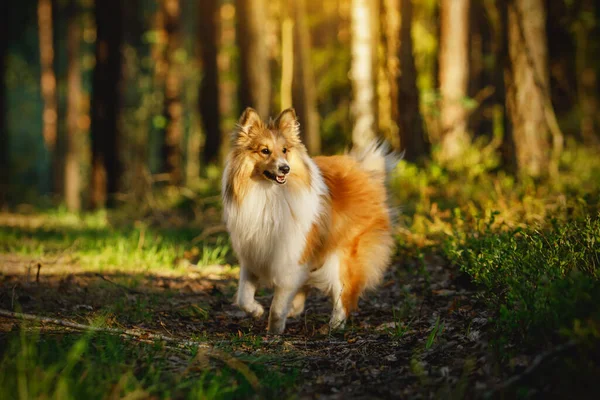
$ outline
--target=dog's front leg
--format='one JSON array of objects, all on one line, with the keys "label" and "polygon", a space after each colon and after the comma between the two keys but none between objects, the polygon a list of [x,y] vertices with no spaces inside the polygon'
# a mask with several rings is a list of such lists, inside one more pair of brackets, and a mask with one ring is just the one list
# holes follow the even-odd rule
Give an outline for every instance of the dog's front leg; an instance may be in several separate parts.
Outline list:
[{"label": "dog's front leg", "polygon": [[274,296],[272,301],[269,315],[268,332],[272,334],[280,334],[284,332],[287,317],[290,310],[292,301],[298,290],[297,288],[289,289],[291,288],[275,287]]},{"label": "dog's front leg", "polygon": [[254,318],[259,319],[264,313],[264,309],[254,298],[258,283],[258,278],[247,269],[242,262],[240,270],[240,275],[236,303],[242,310],[249,314]]}]

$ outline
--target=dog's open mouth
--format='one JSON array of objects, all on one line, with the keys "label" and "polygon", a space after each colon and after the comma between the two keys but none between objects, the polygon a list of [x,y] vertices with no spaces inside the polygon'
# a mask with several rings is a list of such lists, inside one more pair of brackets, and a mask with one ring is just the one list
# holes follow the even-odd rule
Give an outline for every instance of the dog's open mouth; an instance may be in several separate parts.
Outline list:
[{"label": "dog's open mouth", "polygon": [[286,175],[276,175],[272,173],[269,171],[264,171],[264,175],[268,178],[274,181],[279,184],[285,184],[287,180],[287,179]]}]

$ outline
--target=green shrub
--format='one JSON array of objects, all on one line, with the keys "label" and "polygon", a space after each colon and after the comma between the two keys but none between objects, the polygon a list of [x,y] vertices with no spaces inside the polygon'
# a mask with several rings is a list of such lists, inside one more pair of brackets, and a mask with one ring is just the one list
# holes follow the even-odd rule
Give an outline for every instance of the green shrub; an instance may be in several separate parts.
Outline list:
[{"label": "green shrub", "polygon": [[495,323],[500,333],[529,342],[556,335],[561,327],[571,327],[575,320],[600,319],[600,219],[589,216],[563,223],[556,220],[550,221],[548,228],[543,230],[518,228],[501,231],[493,228],[495,213],[491,218],[477,229],[466,233],[458,232],[447,240],[444,249],[446,256],[463,271],[470,275],[474,281],[485,289],[484,300],[496,314]]}]

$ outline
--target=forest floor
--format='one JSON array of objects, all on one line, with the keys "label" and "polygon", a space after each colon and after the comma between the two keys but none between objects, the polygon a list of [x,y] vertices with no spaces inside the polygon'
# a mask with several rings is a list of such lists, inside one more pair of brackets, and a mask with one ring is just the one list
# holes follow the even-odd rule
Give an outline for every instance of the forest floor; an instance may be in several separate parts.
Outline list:
[{"label": "forest floor", "polygon": [[[236,286],[236,268],[186,262],[164,267],[147,267],[139,260],[122,256],[128,252],[144,252],[158,236],[148,237],[143,241],[140,229],[122,245],[107,243],[103,229],[77,230],[72,226],[48,225],[43,215],[0,214],[0,233],[4,243],[0,253],[0,309],[36,316],[30,322],[4,314],[0,321],[0,391],[12,399],[25,390],[32,397],[61,394],[64,389],[74,397],[109,398],[243,398],[247,397],[344,399],[383,398],[448,398],[513,397],[523,376],[531,383],[529,367],[541,360],[534,354],[514,352],[512,358],[501,365],[489,339],[490,316],[471,280],[439,256],[429,255],[420,260],[396,258],[381,287],[364,298],[344,330],[329,332],[326,325],[331,307],[325,296],[312,292],[305,311],[299,318],[289,320],[284,336],[267,336],[265,319],[254,322],[232,304]],[[122,246],[121,252],[98,264],[90,264],[94,245],[101,260],[104,246]],[[270,291],[260,291],[257,300],[267,307],[271,299]],[[99,329],[91,336],[81,327],[64,325],[77,323]],[[81,351],[72,356],[79,342]]]}]

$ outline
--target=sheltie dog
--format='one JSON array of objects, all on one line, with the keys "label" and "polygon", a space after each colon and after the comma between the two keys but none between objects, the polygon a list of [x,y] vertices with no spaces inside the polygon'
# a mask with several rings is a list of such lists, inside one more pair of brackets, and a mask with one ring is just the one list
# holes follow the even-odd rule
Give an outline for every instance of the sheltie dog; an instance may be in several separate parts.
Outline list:
[{"label": "sheltie dog", "polygon": [[255,110],[248,108],[243,113],[233,134],[231,151],[226,162],[222,183],[224,219],[231,237],[232,245],[240,261],[240,274],[236,305],[255,318],[260,318],[265,310],[254,298],[258,286],[274,287],[274,293],[268,320],[268,333],[280,334],[284,331],[286,319],[303,313],[306,294],[311,287],[316,287],[330,297],[333,305],[329,326],[333,329],[343,326],[350,312],[357,308],[359,296],[367,289],[374,288],[381,280],[391,258],[394,244],[385,186],[386,164],[393,164],[385,146],[374,143],[359,151],[354,150],[347,155],[310,158],[299,136],[299,124],[293,109],[284,110],[274,121],[263,122]]}]

